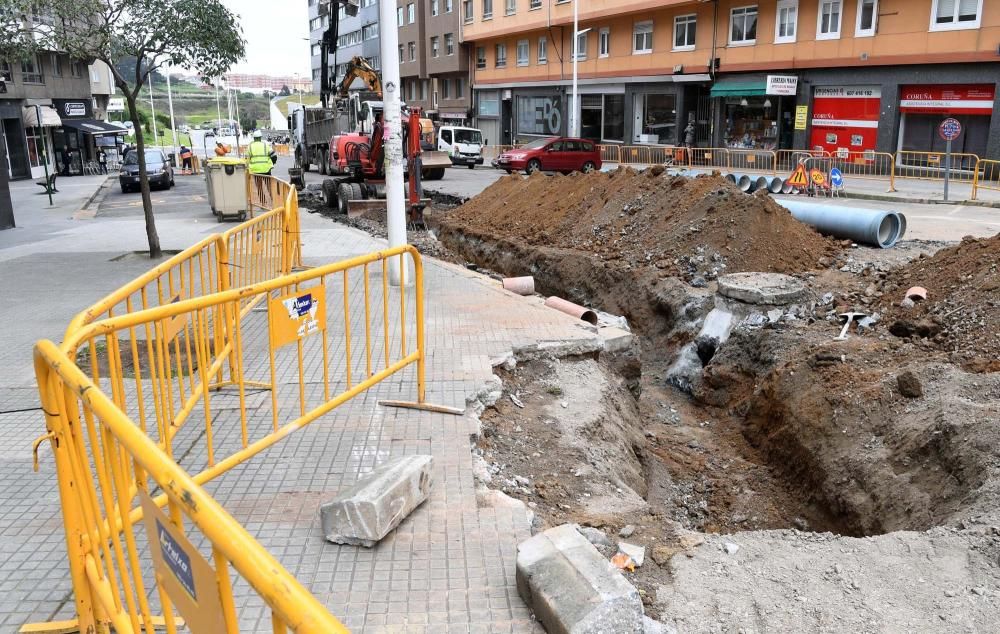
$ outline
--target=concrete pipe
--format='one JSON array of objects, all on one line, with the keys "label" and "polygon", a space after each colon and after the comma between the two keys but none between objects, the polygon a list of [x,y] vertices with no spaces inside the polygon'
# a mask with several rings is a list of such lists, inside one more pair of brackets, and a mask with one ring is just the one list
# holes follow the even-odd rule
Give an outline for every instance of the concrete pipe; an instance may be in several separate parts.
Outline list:
[{"label": "concrete pipe", "polygon": [[780,190],[782,194],[792,194],[795,189],[791,184],[790,185],[786,179],[781,182],[781,188]]},{"label": "concrete pipe", "polygon": [[593,311],[558,297],[553,296],[546,299],[544,305],[587,322],[593,325],[597,325],[598,321],[598,315]]},{"label": "concrete pipe", "polygon": [[523,276],[521,277],[504,278],[502,281],[502,287],[506,290],[522,296],[532,295],[535,291],[534,286],[534,281],[532,276]]},{"label": "concrete pipe", "polygon": [[768,177],[768,183],[767,187],[769,192],[772,194],[778,194],[783,192],[784,181],[781,177],[775,176],[773,177]]},{"label": "concrete pipe", "polygon": [[901,236],[901,220],[898,213],[871,209],[843,207],[817,203],[808,203],[781,199],[776,202],[789,210],[796,219],[813,227],[822,234],[882,248],[891,248]]},{"label": "concrete pipe", "polygon": [[754,180],[751,176],[744,174],[733,174],[737,187],[743,192],[748,193],[752,193],[754,184]]},{"label": "concrete pipe", "polygon": [[734,184],[736,184],[736,177],[733,173],[728,173],[724,175],[724,178]]},{"label": "concrete pipe", "polygon": [[750,176],[752,182],[752,186],[751,193],[760,190],[765,190],[769,191],[770,187],[770,179],[765,176],[757,176],[759,177]]}]

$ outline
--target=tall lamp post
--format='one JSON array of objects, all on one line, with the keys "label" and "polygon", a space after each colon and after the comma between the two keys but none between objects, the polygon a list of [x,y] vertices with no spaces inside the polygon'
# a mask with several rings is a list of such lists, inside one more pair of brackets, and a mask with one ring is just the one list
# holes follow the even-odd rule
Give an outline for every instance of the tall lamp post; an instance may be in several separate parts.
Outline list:
[{"label": "tall lamp post", "polygon": [[576,137],[580,137],[578,83],[579,36],[589,32],[592,28],[589,28],[579,31],[578,12],[579,0],[574,0],[573,4],[574,8],[573,47],[572,82],[572,101],[571,106],[569,136]]}]

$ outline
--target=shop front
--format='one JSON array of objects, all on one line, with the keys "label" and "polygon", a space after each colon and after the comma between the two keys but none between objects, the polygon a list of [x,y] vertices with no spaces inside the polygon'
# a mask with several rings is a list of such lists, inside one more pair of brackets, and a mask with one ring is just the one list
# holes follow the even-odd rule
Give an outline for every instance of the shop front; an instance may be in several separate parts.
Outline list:
[{"label": "shop front", "polygon": [[898,146],[899,151],[944,152],[945,142],[938,133],[938,127],[945,118],[956,118],[962,125],[962,134],[952,142],[952,151],[986,157],[997,84],[985,84],[903,85],[900,89],[900,120]]},{"label": "shop front", "polygon": [[486,145],[504,145],[501,132],[501,91],[497,90],[474,90],[476,109],[475,125],[481,130]]},{"label": "shop front", "polygon": [[54,133],[63,123],[51,103],[39,102],[22,106],[21,113],[26,163],[31,178],[38,179],[45,177],[46,168],[51,175],[56,169],[56,157]]},{"label": "shop front", "polygon": [[598,143],[609,144],[621,144],[625,142],[625,84],[605,85],[580,86],[580,136]]},{"label": "shop front", "polygon": [[678,113],[681,108],[680,87],[671,84],[651,87],[640,90],[636,90],[631,93],[632,123],[631,138],[632,144],[649,145],[679,145],[682,141],[679,136],[678,126],[680,119]]},{"label": "shop front", "polygon": [[843,154],[849,152],[873,151],[877,148],[881,101],[881,87],[877,85],[841,85],[837,86],[815,86],[813,96],[810,144],[809,149],[825,151],[835,154]]},{"label": "shop front", "polygon": [[789,75],[770,75],[766,76],[743,76],[720,79],[712,87],[710,92],[717,114],[721,119],[719,129],[721,133],[717,139],[721,146],[732,149],[756,149],[765,150],[788,149],[793,146],[793,113],[796,100],[798,77]]},{"label": "shop front", "polygon": [[67,148],[70,156],[70,174],[83,174],[86,163],[98,161],[98,151],[103,151],[110,162],[117,162],[119,153],[118,142],[124,131],[117,126],[92,118],[91,99],[53,99],[53,104],[61,119],[61,125],[54,135],[57,153]]},{"label": "shop front", "polygon": [[515,145],[528,142],[539,137],[565,135],[567,127],[566,106],[566,96],[562,88],[558,87],[541,91],[514,91],[512,96]]}]

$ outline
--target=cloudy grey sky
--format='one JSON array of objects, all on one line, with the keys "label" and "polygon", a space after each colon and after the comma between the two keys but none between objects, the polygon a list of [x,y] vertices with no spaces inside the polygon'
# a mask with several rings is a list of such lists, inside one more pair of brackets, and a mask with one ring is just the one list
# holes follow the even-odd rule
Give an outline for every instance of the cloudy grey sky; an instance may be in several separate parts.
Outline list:
[{"label": "cloudy grey sky", "polygon": [[239,17],[246,41],[246,59],[232,68],[233,72],[256,73],[271,75],[292,75],[296,72],[306,77],[311,75],[309,42],[305,38],[309,38],[307,0],[223,0],[224,4]]}]

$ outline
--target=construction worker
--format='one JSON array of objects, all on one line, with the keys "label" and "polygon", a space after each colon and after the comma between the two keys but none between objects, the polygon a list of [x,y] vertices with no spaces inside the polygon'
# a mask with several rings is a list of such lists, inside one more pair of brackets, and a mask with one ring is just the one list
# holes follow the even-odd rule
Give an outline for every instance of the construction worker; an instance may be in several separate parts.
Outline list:
[{"label": "construction worker", "polygon": [[190,175],[192,172],[192,161],[193,153],[191,149],[182,144],[180,147],[180,157],[182,162],[183,174]]},{"label": "construction worker", "polygon": [[247,157],[249,165],[249,170],[251,174],[270,175],[273,167],[272,152],[267,143],[262,140],[262,133],[257,129],[253,134],[253,140],[250,144],[247,151]]}]

